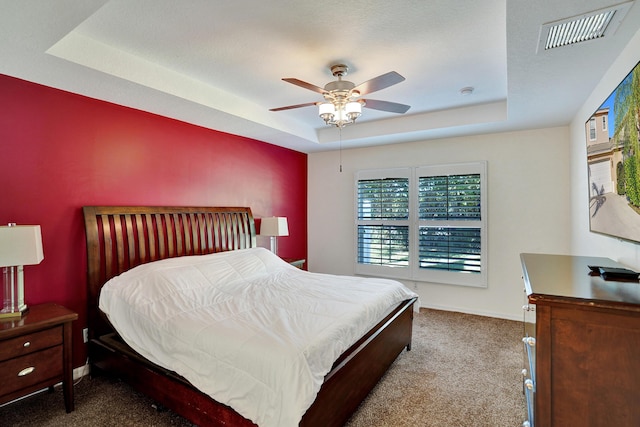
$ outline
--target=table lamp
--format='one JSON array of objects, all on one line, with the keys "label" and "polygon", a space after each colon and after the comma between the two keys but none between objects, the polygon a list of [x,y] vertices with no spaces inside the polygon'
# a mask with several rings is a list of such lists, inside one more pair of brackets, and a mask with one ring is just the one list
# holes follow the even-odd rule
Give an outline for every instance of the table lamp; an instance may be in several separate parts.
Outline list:
[{"label": "table lamp", "polygon": [[24,289],[23,266],[39,264],[44,259],[41,234],[41,229],[39,225],[17,225],[11,223],[6,226],[0,226],[0,265],[3,269],[3,306],[0,312],[0,319],[7,318],[21,317],[27,308],[24,299]]},{"label": "table lamp", "polygon": [[271,236],[271,251],[277,255],[277,236],[289,236],[287,219],[286,217],[269,217],[265,218],[262,218],[260,229],[260,236]]}]

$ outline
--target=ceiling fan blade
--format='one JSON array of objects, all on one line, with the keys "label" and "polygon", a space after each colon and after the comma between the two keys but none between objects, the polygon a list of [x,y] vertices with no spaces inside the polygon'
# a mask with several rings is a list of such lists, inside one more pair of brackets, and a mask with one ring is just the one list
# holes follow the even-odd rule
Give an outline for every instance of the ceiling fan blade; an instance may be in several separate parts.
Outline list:
[{"label": "ceiling fan blade", "polygon": [[268,111],[280,111],[294,109],[299,108],[316,105],[319,104],[316,102],[308,102],[310,103],[299,104],[287,106],[276,108],[271,109]]},{"label": "ceiling fan blade", "polygon": [[327,93],[324,89],[314,85],[295,78],[283,78],[284,81],[312,91],[322,94]]},{"label": "ceiling fan blade", "polygon": [[375,109],[377,110],[396,113],[402,114],[411,109],[409,105],[385,101],[375,100],[369,99],[365,99],[364,102],[365,102],[364,106],[367,108]]},{"label": "ceiling fan blade", "polygon": [[355,87],[353,90],[358,92],[363,95],[377,91],[391,86],[401,82],[405,80],[405,78],[396,72],[392,71],[374,78],[363,83]]}]

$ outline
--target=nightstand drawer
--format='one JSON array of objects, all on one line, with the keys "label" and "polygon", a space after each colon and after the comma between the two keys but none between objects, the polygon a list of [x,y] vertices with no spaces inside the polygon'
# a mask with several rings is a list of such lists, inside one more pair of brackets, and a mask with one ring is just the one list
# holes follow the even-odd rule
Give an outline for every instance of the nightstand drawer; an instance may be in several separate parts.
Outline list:
[{"label": "nightstand drawer", "polygon": [[20,356],[53,346],[62,344],[63,341],[62,326],[56,327],[26,335],[3,341],[0,341],[0,362],[12,358]]},{"label": "nightstand drawer", "polygon": [[32,306],[18,321],[0,322],[0,405],[51,386],[62,381],[65,408],[68,413],[74,410],[73,391],[72,338],[72,322],[78,319],[77,313],[56,304],[47,303]]},{"label": "nightstand drawer", "polygon": [[0,363],[0,396],[18,391],[22,389],[51,379],[58,378],[62,381],[63,374],[62,353],[63,349],[62,345],[57,346],[16,358]]}]

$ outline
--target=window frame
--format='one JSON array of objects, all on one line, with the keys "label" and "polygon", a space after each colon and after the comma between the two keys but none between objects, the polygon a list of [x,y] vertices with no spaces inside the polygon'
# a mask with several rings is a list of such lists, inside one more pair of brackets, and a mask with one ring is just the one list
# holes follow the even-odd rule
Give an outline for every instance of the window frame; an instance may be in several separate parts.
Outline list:
[{"label": "window frame", "polygon": [[[486,162],[472,162],[468,163],[447,164],[416,167],[414,173],[416,196],[413,201],[415,214],[415,228],[413,235],[418,236],[419,228],[424,226],[433,227],[441,226],[455,228],[479,228],[481,242],[480,261],[481,269],[480,273],[469,273],[454,271],[440,271],[420,268],[418,260],[419,252],[419,242],[416,238],[411,249],[415,261],[412,265],[412,279],[420,281],[475,287],[487,287],[487,226],[488,222],[487,213],[487,167]],[[430,220],[418,218],[419,202],[417,195],[418,181],[420,177],[437,176],[467,175],[468,174],[480,174],[480,220]]]},{"label": "window frame", "polygon": [[[355,270],[356,274],[369,275],[402,279],[410,279],[411,275],[410,267],[411,261],[408,266],[388,266],[372,264],[362,264],[358,262],[359,256],[358,251],[359,225],[407,226],[409,229],[409,249],[411,253],[412,236],[410,224],[412,220],[411,205],[411,192],[412,180],[411,175],[412,171],[411,168],[392,168],[390,169],[362,170],[356,172],[354,201],[355,199],[354,219],[355,217]],[[409,182],[409,196],[408,200],[409,216],[406,220],[396,219],[359,220],[358,215],[358,181],[365,180],[390,179],[388,178],[407,178]]]},{"label": "window frame", "polygon": [[597,125],[596,118],[592,117],[589,122],[589,141],[593,141],[597,140]]},{"label": "window frame", "polygon": [[[359,274],[434,283],[486,288],[487,284],[488,254],[488,222],[487,161],[478,161],[477,162],[457,163],[400,168],[365,170],[357,171],[355,175],[355,190],[354,194],[355,206],[354,215],[355,221],[355,273]],[[405,267],[364,264],[359,263],[358,242],[358,226],[363,225],[371,225],[367,220],[358,220],[358,183],[361,180],[395,178],[409,177],[409,217],[407,221],[389,220],[395,225],[407,225],[409,229],[409,265]],[[480,220],[453,220],[447,219],[441,220],[419,219],[419,207],[418,186],[420,177],[463,175],[468,174],[480,174]],[[479,273],[472,273],[457,271],[442,271],[420,268],[419,263],[419,232],[421,226],[438,227],[436,226],[471,228],[479,228],[481,241],[480,258],[481,269]]]}]

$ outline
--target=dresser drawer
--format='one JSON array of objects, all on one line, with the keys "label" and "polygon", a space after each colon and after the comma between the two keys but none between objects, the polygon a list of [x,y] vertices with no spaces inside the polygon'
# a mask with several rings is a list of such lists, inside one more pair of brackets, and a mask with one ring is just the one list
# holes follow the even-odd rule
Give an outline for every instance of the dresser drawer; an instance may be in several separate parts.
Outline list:
[{"label": "dresser drawer", "polygon": [[0,362],[4,361],[8,359],[28,354],[39,350],[58,345],[61,345],[63,341],[62,326],[58,326],[49,329],[22,336],[2,341],[0,341]]},{"label": "dresser drawer", "polygon": [[0,396],[11,393],[36,384],[50,380],[57,379],[62,380],[63,375],[62,352],[64,348],[60,345],[37,352],[32,353],[5,361],[0,363]]}]

